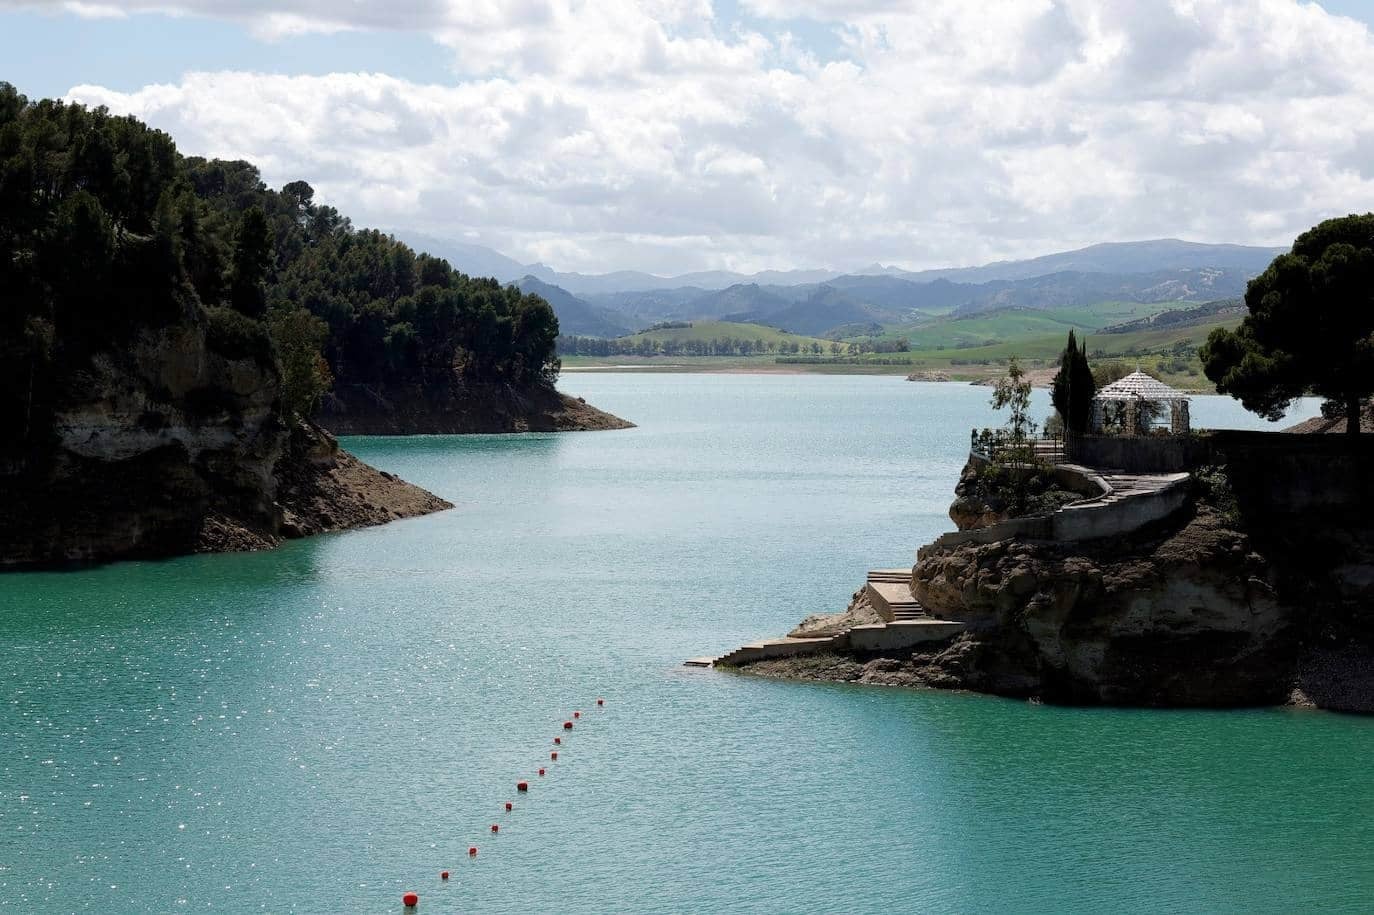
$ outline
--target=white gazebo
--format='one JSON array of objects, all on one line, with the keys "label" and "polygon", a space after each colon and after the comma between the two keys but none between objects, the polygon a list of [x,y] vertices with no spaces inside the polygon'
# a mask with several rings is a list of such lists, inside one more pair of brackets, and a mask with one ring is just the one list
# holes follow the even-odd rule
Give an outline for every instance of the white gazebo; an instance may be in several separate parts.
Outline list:
[{"label": "white gazebo", "polygon": [[1157,425],[1162,428],[1163,422],[1156,423],[1156,418],[1162,417],[1164,405],[1169,407],[1169,433],[1183,434],[1190,432],[1189,397],[1143,372],[1138,370],[1099,390],[1094,397],[1091,420],[1091,431],[1095,433],[1112,432],[1126,436],[1147,434]]}]

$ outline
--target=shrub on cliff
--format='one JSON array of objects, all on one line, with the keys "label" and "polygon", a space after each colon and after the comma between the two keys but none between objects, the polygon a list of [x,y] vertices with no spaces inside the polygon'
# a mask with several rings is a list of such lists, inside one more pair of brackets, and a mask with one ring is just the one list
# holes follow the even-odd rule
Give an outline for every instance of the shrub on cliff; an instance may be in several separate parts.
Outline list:
[{"label": "shrub on cliff", "polygon": [[263,324],[228,306],[215,306],[207,309],[206,345],[212,351],[229,359],[252,359],[264,366],[272,366],[275,360],[271,340]]},{"label": "shrub on cliff", "polygon": [[284,309],[273,313],[269,318],[268,325],[271,340],[281,367],[281,388],[283,407],[294,416],[307,419],[316,409],[322,397],[332,386],[332,375],[320,351],[328,332],[327,325],[320,319],[301,309]]}]

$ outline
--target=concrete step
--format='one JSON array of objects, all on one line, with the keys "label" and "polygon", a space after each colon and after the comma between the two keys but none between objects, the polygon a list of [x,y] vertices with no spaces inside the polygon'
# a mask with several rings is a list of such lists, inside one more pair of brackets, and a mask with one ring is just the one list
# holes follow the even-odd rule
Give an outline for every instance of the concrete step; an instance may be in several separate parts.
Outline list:
[{"label": "concrete step", "polygon": [[908,609],[919,606],[910,592],[909,576],[903,581],[869,581],[865,587],[871,603],[880,616],[887,621],[893,619],[897,608]]}]

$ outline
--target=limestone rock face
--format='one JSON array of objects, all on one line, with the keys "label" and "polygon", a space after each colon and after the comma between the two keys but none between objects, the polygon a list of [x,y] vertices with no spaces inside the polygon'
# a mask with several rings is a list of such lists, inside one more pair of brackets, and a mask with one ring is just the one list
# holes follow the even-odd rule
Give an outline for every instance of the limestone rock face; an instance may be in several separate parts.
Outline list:
[{"label": "limestone rock face", "polygon": [[970,622],[971,634],[930,665],[958,677],[966,685],[995,692],[1034,693],[1059,700],[1154,705],[1232,705],[1281,700],[1288,687],[1286,675],[1295,652],[1296,611],[1279,600],[1269,565],[1244,535],[1227,527],[1216,515],[1203,512],[1175,532],[1149,540],[1075,544],[1071,551],[1060,545],[1003,541],[985,545],[968,544],[925,556],[915,569],[912,590],[934,615]]},{"label": "limestone rock face", "polygon": [[286,537],[375,523],[447,507],[449,503],[353,460],[324,431],[283,421],[276,366],[269,361],[223,354],[208,346],[205,320],[190,312],[180,321],[138,332],[131,340],[96,352],[64,378],[49,424],[24,460],[8,462],[0,470],[0,568],[268,547]]},{"label": "limestone rock face", "polygon": [[985,491],[980,485],[980,471],[971,463],[965,467],[955,488],[955,498],[949,509],[949,515],[959,531],[985,527],[1011,517],[1007,501],[999,496]]}]

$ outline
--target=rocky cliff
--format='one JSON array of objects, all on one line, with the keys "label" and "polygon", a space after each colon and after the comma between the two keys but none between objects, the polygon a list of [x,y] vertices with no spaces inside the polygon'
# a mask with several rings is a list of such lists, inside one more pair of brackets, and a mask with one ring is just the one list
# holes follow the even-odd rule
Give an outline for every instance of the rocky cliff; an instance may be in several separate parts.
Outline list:
[{"label": "rocky cliff", "polygon": [[451,385],[433,386],[411,385],[340,385],[324,398],[318,417],[319,423],[337,435],[360,435],[451,434],[614,430],[634,427],[631,423],[545,385],[521,388],[492,383],[455,382]]},{"label": "rocky cliff", "polygon": [[312,425],[285,420],[280,404],[278,371],[264,342],[219,336],[204,311],[189,308],[178,321],[138,330],[116,347],[97,349],[58,375],[31,440],[8,448],[0,468],[0,568],[267,547],[287,537],[376,523],[450,507],[445,501],[365,465],[340,450],[329,435]]},{"label": "rocky cliff", "polygon": [[[907,652],[818,657],[761,662],[752,668],[760,674],[965,689],[1063,702],[1166,706],[1216,706],[1291,703],[1354,711],[1374,711],[1374,527],[1366,448],[1339,443],[1317,450],[1309,440],[1296,450],[1277,445],[1234,453],[1230,462],[1195,473],[1189,502],[1170,518],[1122,537],[1068,543],[1018,539],[923,548],[913,572],[912,591],[932,616],[965,622],[967,630],[947,643]],[[966,500],[956,506],[964,520],[971,520]]]}]

